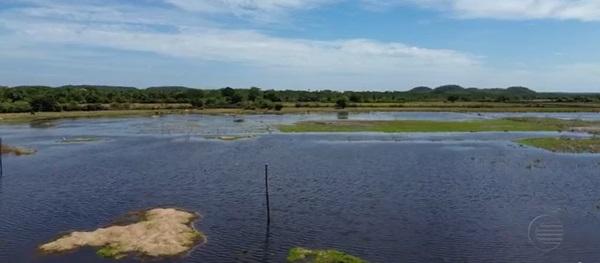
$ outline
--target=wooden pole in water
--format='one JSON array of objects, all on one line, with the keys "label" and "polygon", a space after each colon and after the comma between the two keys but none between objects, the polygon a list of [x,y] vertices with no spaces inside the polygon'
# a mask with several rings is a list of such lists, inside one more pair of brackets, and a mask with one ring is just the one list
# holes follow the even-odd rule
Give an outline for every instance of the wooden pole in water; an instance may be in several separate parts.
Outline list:
[{"label": "wooden pole in water", "polygon": [[3,170],[2,155],[2,139],[0,136],[0,178],[4,177],[3,176]]},{"label": "wooden pole in water", "polygon": [[268,164],[265,164],[265,193],[266,197],[267,215],[267,224],[270,225],[270,204],[269,195],[268,176]]}]

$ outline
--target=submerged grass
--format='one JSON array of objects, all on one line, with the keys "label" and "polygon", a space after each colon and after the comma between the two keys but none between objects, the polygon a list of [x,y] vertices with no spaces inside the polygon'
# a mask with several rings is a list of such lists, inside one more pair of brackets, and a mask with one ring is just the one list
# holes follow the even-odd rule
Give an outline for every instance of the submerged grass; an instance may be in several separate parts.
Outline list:
[{"label": "submerged grass", "polygon": [[204,136],[204,138],[213,140],[228,141],[235,141],[253,138],[255,136],[251,135],[220,135],[218,136]]},{"label": "submerged grass", "polygon": [[519,140],[517,142],[524,145],[540,148],[555,152],[574,153],[600,153],[600,137],[585,138],[551,137],[549,138],[531,138]]},{"label": "submerged grass", "polygon": [[4,155],[13,154],[17,156],[26,155],[31,155],[37,152],[35,151],[37,150],[27,148],[11,146],[2,144],[0,147],[1,149],[0,154]]},{"label": "submerged grass", "polygon": [[289,125],[280,125],[279,128],[282,132],[470,132],[515,131],[564,131],[569,130],[573,127],[581,127],[600,126],[600,122],[592,122],[577,120],[564,120],[548,118],[507,118],[503,119],[482,120],[466,121],[438,121],[416,120],[382,121],[312,121],[300,122]]},{"label": "submerged grass", "polygon": [[234,141],[249,138],[248,136],[218,136],[217,139],[224,141]]},{"label": "submerged grass", "polygon": [[304,248],[297,247],[290,250],[287,258],[287,262],[292,263],[365,263],[366,261],[354,256],[339,251],[333,250],[312,250]]},{"label": "submerged grass", "polygon": [[96,137],[88,136],[85,136],[81,137],[73,137],[69,138],[63,137],[59,142],[68,144],[71,143],[82,143],[99,141],[100,139]]}]

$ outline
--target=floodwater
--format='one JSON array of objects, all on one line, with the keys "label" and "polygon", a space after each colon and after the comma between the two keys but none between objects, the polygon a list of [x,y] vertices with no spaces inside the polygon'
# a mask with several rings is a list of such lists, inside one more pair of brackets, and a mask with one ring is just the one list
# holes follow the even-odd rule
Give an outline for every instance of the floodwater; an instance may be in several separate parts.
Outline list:
[{"label": "floodwater", "polygon": [[[0,262],[110,262],[96,256],[92,248],[59,255],[39,255],[36,247],[70,230],[95,230],[131,211],[157,207],[178,207],[197,212],[204,216],[195,225],[208,236],[208,243],[191,251],[188,255],[165,262],[284,262],[288,250],[295,246],[338,249],[374,262],[596,262],[600,257],[600,154],[563,154],[519,146],[511,140],[525,137],[554,136],[558,133],[442,133],[380,134],[376,133],[284,134],[277,132],[274,125],[302,120],[357,119],[392,119],[463,120],[516,116],[520,114],[416,113],[372,113],[343,115],[332,114],[243,116],[244,122],[234,122],[235,116],[178,115],[155,118],[92,119],[64,120],[42,124],[0,126],[0,134],[7,144],[36,148],[38,153],[31,156],[4,156],[4,177],[0,179]],[[266,162],[269,166],[271,198],[271,225],[266,225],[263,172]],[[549,218],[561,229],[557,239],[544,239],[536,218]],[[526,116],[535,116],[600,120],[600,114],[532,114]],[[213,138],[220,135],[247,135],[251,137],[236,141],[221,141]],[[81,137],[97,139],[76,143],[64,143]]]}]

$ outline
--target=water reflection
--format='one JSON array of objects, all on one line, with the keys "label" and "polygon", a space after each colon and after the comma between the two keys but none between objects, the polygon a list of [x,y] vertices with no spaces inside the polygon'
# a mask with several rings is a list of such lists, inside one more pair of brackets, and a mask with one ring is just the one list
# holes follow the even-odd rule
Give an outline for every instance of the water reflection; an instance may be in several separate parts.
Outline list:
[{"label": "water reflection", "polygon": [[[0,211],[3,211],[4,201],[5,198],[4,195],[3,183],[4,177],[3,175],[0,175]],[[3,241],[0,237],[0,246]]]},{"label": "water reflection", "polygon": [[57,125],[56,120],[34,120],[29,123],[29,127],[35,129],[43,129],[52,128],[56,126]]},{"label": "water reflection", "polygon": [[349,113],[347,112],[338,112],[337,115],[337,119],[340,120],[345,120],[349,119]]},{"label": "water reflection", "polygon": [[268,253],[271,253],[270,242],[271,233],[270,230],[270,225],[269,221],[266,225],[265,234],[264,245],[262,250],[263,252],[262,258],[261,262],[270,262],[269,257],[270,259],[270,254]]}]

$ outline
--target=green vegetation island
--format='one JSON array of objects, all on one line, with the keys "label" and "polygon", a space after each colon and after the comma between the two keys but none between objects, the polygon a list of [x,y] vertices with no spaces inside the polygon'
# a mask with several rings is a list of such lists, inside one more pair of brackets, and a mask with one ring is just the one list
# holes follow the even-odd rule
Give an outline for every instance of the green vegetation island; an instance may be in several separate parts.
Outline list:
[{"label": "green vegetation island", "polygon": [[516,141],[520,144],[543,149],[554,152],[569,153],[600,153],[600,137],[585,138],[555,137],[548,137],[544,138],[531,138],[523,139]]},{"label": "green vegetation island", "polygon": [[298,247],[297,247],[290,250],[288,254],[287,261],[289,263],[365,263],[368,262],[359,258],[345,253],[340,251],[334,250],[314,250]]},{"label": "green vegetation island", "polygon": [[519,131],[523,132],[532,131],[573,131],[590,132],[600,128],[600,122],[576,120],[567,120],[548,118],[504,118],[502,119],[479,120],[463,121],[438,121],[416,120],[376,121],[367,121],[363,120],[357,121],[349,120],[327,121],[305,121],[287,125],[279,125],[278,128],[283,132],[291,133],[300,132],[385,132],[389,133],[412,132],[487,132],[510,131]]},{"label": "green vegetation island", "polygon": [[101,117],[188,113],[217,114],[324,112],[335,111],[455,111],[478,112],[527,112],[531,111],[550,112],[600,112],[600,93],[581,93],[537,92],[524,87],[515,87],[490,89],[466,88],[456,85],[446,85],[435,88],[419,87],[406,91],[338,91],[326,90],[312,91],[290,90],[262,90],[256,87],[245,89],[236,89],[228,87],[220,89],[199,89],[177,86],[152,87],[141,89],[133,87],[85,85],[69,85],[60,87],[34,86],[0,87],[0,122],[16,122],[58,118]]}]

